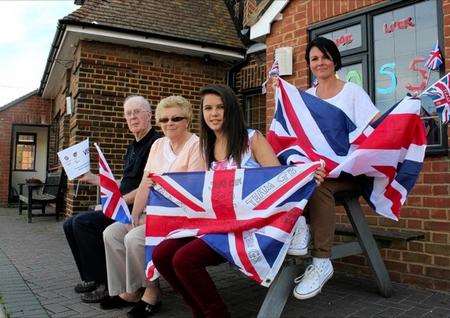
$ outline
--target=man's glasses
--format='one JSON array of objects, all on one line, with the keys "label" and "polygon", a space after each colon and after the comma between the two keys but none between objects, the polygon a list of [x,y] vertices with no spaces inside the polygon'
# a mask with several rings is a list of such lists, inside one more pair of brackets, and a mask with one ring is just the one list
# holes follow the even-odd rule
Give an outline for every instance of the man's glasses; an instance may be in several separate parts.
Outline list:
[{"label": "man's glasses", "polygon": [[170,121],[175,122],[179,122],[185,119],[186,119],[186,117],[176,116],[177,117],[166,118],[168,117],[161,118],[159,119],[159,123],[168,123]]},{"label": "man's glasses", "polygon": [[145,112],[145,110],[138,108],[136,109],[130,110],[125,112],[124,115],[127,118],[129,118],[133,116],[138,116],[143,113]]}]

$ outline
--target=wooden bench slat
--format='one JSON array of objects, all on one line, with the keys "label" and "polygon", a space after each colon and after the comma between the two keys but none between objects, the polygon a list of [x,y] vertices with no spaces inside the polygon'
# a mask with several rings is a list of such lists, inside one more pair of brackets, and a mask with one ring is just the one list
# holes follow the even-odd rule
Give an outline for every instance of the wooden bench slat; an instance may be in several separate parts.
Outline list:
[{"label": "wooden bench slat", "polygon": [[56,196],[49,194],[47,194],[43,193],[45,194],[41,194],[34,196],[33,195],[33,200],[44,201],[48,201],[55,200],[56,198]]},{"label": "wooden bench slat", "polygon": [[[388,241],[397,240],[409,241],[416,240],[420,240],[425,238],[425,236],[422,232],[410,231],[403,230],[399,231],[395,230],[395,231],[386,230],[370,227],[373,237],[377,240],[390,240]],[[356,234],[351,226],[339,224],[336,224],[335,233],[336,235],[351,236],[356,236]]]}]

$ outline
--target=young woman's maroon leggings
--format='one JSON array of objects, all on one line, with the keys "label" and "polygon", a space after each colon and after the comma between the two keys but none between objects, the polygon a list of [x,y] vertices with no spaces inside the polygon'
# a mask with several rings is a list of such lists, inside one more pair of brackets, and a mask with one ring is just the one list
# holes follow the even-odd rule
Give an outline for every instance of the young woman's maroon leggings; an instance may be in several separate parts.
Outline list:
[{"label": "young woman's maroon leggings", "polygon": [[152,259],[158,272],[166,279],[173,289],[181,294],[187,304],[191,307],[194,317],[212,317],[216,318],[229,317],[229,313],[225,304],[219,294],[214,283],[206,270],[206,266],[218,265],[226,261],[223,257],[216,252],[200,239],[193,237],[187,238],[169,239],[162,242],[154,249]]}]

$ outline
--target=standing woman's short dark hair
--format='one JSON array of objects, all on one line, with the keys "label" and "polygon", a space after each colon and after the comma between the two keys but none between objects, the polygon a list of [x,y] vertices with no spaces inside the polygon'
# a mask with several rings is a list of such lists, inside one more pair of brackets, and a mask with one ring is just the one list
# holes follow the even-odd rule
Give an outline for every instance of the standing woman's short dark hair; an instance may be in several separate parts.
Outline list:
[{"label": "standing woman's short dark hair", "polygon": [[231,88],[225,85],[218,85],[208,85],[200,90],[201,100],[201,104],[200,115],[201,119],[200,146],[206,162],[209,167],[213,161],[217,161],[214,155],[214,148],[216,137],[212,129],[209,128],[203,116],[203,108],[204,96],[208,94],[218,95],[222,101],[224,109],[222,128],[223,133],[227,139],[227,158],[233,158],[239,168],[240,167],[242,158],[248,147],[248,135],[246,125],[241,107],[239,106],[239,102],[235,94]]},{"label": "standing woman's short dark hair", "polygon": [[310,52],[313,47],[317,47],[325,56],[329,56],[334,63],[335,67],[335,71],[338,71],[342,67],[341,56],[339,50],[336,45],[334,41],[331,40],[324,37],[317,37],[308,43],[305,54],[305,59],[309,67],[310,63],[309,56]]}]

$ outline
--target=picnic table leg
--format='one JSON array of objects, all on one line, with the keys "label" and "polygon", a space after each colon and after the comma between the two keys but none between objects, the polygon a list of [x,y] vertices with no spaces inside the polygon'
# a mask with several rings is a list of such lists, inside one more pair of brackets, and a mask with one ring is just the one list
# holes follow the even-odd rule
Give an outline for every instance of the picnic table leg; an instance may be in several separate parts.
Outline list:
[{"label": "picnic table leg", "polygon": [[32,223],[32,207],[33,203],[32,198],[32,189],[33,188],[29,187],[28,194],[28,200],[27,209],[28,223]]},{"label": "picnic table leg", "polygon": [[361,207],[357,198],[351,198],[353,199],[344,200],[344,206],[350,221],[356,233],[362,248],[369,260],[370,267],[375,275],[376,281],[381,295],[388,298],[392,296],[392,286],[391,281],[375,240],[366,221]]},{"label": "picnic table leg", "polygon": [[284,264],[280,271],[270,286],[263,303],[258,313],[257,318],[276,318],[280,317],[288,298],[291,294],[294,286],[294,280],[300,273],[302,269],[302,266],[294,264]]}]

